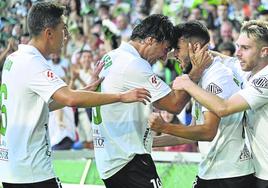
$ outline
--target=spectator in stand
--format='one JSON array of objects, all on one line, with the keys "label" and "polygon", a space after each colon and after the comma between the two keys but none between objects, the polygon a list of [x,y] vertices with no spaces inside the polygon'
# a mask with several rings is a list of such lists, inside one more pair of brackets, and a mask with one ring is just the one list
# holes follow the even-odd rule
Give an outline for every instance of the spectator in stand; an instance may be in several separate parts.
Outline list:
[{"label": "spectator in stand", "polygon": [[227,41],[229,42],[222,42],[218,47],[218,51],[223,54],[229,56],[234,56],[235,50],[236,52],[235,46],[233,42]]},{"label": "spectator in stand", "polygon": [[231,42],[233,41],[232,34],[233,26],[232,22],[228,21],[225,21],[221,24],[220,29],[220,35],[223,43],[224,42]]},{"label": "spectator in stand", "polygon": [[21,35],[19,40],[20,44],[28,44],[29,40],[30,42],[30,37],[29,33],[25,33]]}]

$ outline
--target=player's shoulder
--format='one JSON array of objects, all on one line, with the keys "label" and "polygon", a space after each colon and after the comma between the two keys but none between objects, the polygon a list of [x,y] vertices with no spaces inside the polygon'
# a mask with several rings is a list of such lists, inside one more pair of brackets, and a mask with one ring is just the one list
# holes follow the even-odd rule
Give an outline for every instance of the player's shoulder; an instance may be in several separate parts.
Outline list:
[{"label": "player's shoulder", "polygon": [[228,67],[224,65],[221,61],[221,60],[217,59],[219,60],[214,60],[213,62],[208,69],[205,70],[204,75],[206,78],[207,76],[212,77],[210,76],[215,77],[228,76],[232,75],[232,70]]}]

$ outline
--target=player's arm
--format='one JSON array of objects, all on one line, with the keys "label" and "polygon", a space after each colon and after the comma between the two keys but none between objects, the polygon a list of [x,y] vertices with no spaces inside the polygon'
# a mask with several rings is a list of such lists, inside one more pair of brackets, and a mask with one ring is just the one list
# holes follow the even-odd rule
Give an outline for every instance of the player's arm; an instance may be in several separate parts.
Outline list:
[{"label": "player's arm", "polygon": [[153,137],[153,147],[159,147],[172,146],[184,144],[190,144],[195,143],[195,141],[171,135],[165,134],[162,135]]},{"label": "player's arm", "polygon": [[56,102],[55,104],[65,106],[89,107],[97,106],[107,104],[118,102],[128,103],[135,102],[143,102],[145,105],[146,101],[149,101],[150,96],[149,92],[145,89],[141,88],[133,89],[126,92],[113,94],[103,93],[94,92],[90,91],[76,90],[72,90],[66,86],[59,89],[52,95],[52,99]]},{"label": "player's arm", "polygon": [[220,119],[218,116],[211,112],[204,112],[204,124],[200,125],[192,126],[186,126],[182,124],[174,124],[165,122],[162,118],[162,117],[155,113],[150,116],[149,121],[149,125],[154,131],[172,135],[179,137],[181,137],[187,139],[199,141],[212,141],[216,135]]},{"label": "player's arm", "polygon": [[49,103],[49,109],[50,113],[52,111],[58,110],[64,107],[65,106],[67,105],[60,104],[53,100],[53,101]]},{"label": "player's arm", "polygon": [[246,100],[240,95],[236,93],[228,99],[223,99],[217,96],[207,92],[201,88],[197,86],[194,82],[191,81],[187,75],[184,75],[180,77],[177,77],[173,84],[173,89],[177,89],[181,90],[182,89],[186,91],[194,98],[205,107],[210,110],[214,112],[220,117],[226,116],[234,113],[244,111],[250,108],[250,107]]},{"label": "player's arm", "polygon": [[154,102],[153,105],[155,107],[158,109],[165,110],[171,113],[177,113],[181,112],[181,111],[188,102],[190,99],[189,93],[188,95],[187,92],[183,91],[176,91],[172,90],[169,94],[162,98]]}]

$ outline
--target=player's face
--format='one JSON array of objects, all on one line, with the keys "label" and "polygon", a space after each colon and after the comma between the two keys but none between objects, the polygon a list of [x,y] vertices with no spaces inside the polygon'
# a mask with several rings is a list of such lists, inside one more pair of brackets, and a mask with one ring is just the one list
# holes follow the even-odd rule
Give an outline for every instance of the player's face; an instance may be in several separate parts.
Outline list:
[{"label": "player's face", "polygon": [[238,38],[236,42],[236,55],[240,61],[240,64],[243,71],[253,71],[258,69],[258,63],[260,59],[260,48],[257,43],[253,38],[249,38],[246,33],[241,33]]},{"label": "player's face", "polygon": [[157,42],[155,39],[148,47],[147,56],[146,60],[150,62],[150,64],[154,64],[157,60],[160,60],[165,61],[167,57],[168,52],[171,50],[170,45],[167,41]]},{"label": "player's face", "polygon": [[[51,42],[51,51],[55,53],[61,52],[60,51],[67,39],[68,39],[69,35],[66,24],[62,21],[56,26],[56,27],[51,30],[52,39]],[[63,18],[62,19],[63,21]]]},{"label": "player's face", "polygon": [[177,49],[175,49],[174,54],[175,58],[180,61],[180,65],[184,73],[189,73],[192,67],[189,55],[188,41],[182,38],[181,37],[178,41],[177,45]]}]

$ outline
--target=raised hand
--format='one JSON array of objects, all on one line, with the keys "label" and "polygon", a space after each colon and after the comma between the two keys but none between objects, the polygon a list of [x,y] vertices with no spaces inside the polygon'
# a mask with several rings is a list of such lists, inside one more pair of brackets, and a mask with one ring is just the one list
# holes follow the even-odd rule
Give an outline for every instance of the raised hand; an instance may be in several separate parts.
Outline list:
[{"label": "raised hand", "polygon": [[89,91],[96,91],[101,82],[104,80],[104,77],[100,78],[99,78],[93,82],[91,80],[91,83],[82,89]]},{"label": "raised hand", "polygon": [[132,89],[123,93],[120,94],[120,101],[124,103],[139,102],[141,102],[146,105],[146,101],[149,102],[150,102],[151,95],[150,95],[149,91],[143,88],[135,88],[137,89]]},{"label": "raised hand", "polygon": [[176,78],[173,82],[172,89],[177,90],[185,90],[186,87],[187,89],[187,84],[191,83],[192,82],[188,75],[186,74],[178,77],[176,77]]},{"label": "raised hand", "polygon": [[95,66],[93,72],[91,76],[92,76],[91,81],[94,82],[95,82],[100,79],[99,77],[99,73],[100,73],[102,69],[105,64],[103,61],[98,61]]},{"label": "raised hand", "polygon": [[91,76],[92,76],[91,81],[84,89],[87,90],[92,91],[96,91],[99,85],[104,79],[104,76],[103,78],[99,78],[99,74],[105,64],[104,62],[99,61],[96,65]]},{"label": "raised hand", "polygon": [[192,69],[190,73],[191,78],[195,81],[198,81],[200,78],[203,72],[206,68],[210,66],[213,60],[213,56],[212,55],[208,49],[208,44],[204,45],[201,49],[200,43],[195,50],[195,52],[193,49],[191,43],[189,43],[189,55],[192,65]]},{"label": "raised hand", "polygon": [[157,132],[161,132],[161,130],[162,130],[165,123],[166,123],[163,119],[159,113],[152,113],[149,118],[148,123],[149,127],[153,130]]}]

